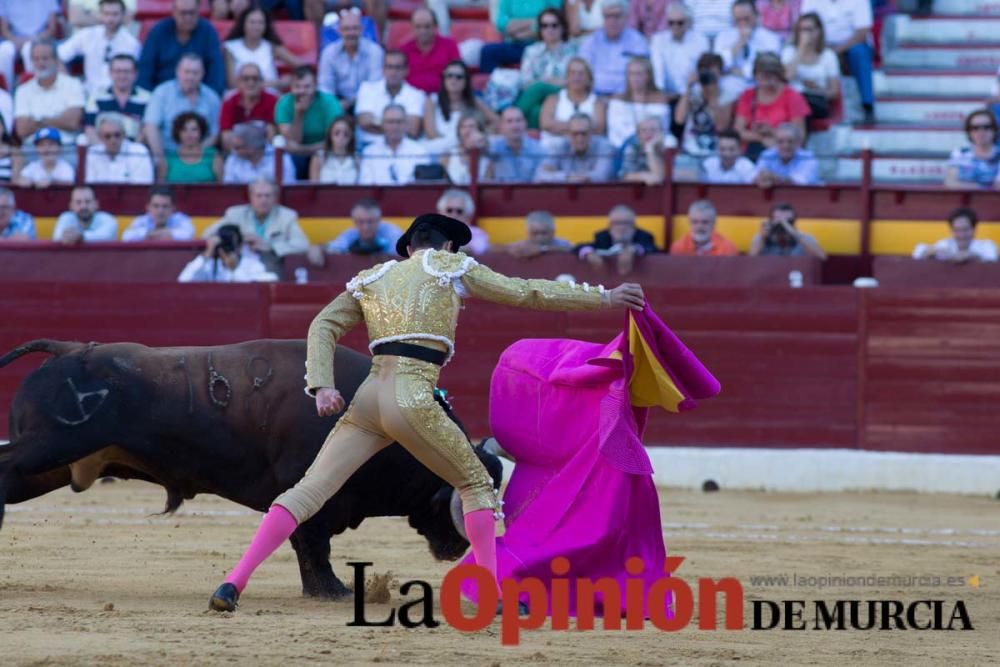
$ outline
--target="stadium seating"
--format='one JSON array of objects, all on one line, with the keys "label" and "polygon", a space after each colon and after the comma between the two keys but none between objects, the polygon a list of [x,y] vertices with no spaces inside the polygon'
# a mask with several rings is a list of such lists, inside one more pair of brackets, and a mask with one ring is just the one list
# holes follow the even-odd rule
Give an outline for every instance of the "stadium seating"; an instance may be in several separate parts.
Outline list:
[{"label": "stadium seating", "polygon": [[967,142],[961,125],[970,111],[982,107],[994,88],[1000,63],[1000,4],[983,0],[935,0],[933,16],[924,19],[897,13],[886,18],[882,35],[882,69],[874,74],[878,126],[863,128],[833,127],[829,137],[821,138],[819,145],[841,157],[826,176],[832,180],[857,179],[861,172],[860,160],[852,159],[864,147],[875,151],[874,179],[879,182],[941,183],[944,173],[944,161],[953,149]]}]

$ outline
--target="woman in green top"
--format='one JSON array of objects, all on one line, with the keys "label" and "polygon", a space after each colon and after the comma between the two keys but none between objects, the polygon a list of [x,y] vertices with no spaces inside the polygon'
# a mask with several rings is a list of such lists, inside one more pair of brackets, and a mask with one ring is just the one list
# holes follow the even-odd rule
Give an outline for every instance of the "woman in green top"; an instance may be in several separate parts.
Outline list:
[{"label": "woman in green top", "polygon": [[177,183],[208,183],[220,180],[222,165],[221,158],[214,147],[205,147],[204,142],[208,132],[208,123],[204,117],[194,112],[184,112],[175,117],[172,124],[171,134],[178,147],[175,151],[167,152],[165,164],[159,165],[159,179]]}]

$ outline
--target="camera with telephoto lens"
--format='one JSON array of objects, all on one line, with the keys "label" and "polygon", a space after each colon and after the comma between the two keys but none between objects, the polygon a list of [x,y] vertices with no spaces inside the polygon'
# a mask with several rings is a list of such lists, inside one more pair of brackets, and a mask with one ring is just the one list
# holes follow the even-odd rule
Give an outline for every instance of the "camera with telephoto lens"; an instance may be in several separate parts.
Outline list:
[{"label": "camera with telephoto lens", "polygon": [[222,254],[232,254],[238,251],[243,242],[242,235],[238,226],[229,224],[221,226],[217,231],[217,235],[220,239],[214,250],[214,258],[220,258]]},{"label": "camera with telephoto lens", "polygon": [[699,83],[703,86],[714,85],[718,80],[718,75],[712,70],[698,70],[698,77]]}]

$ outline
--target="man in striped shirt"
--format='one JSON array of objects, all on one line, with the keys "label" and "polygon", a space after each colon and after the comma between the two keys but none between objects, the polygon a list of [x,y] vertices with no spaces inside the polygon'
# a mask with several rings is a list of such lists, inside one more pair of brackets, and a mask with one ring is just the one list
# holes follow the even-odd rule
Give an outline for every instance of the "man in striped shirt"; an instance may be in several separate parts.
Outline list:
[{"label": "man in striped shirt", "polygon": [[109,65],[112,86],[92,94],[86,103],[84,123],[86,132],[91,144],[98,141],[95,124],[98,115],[107,112],[115,112],[124,117],[126,136],[131,141],[139,140],[143,115],[150,96],[150,92],[137,86],[138,70],[135,58],[127,54],[118,54],[113,57]]}]

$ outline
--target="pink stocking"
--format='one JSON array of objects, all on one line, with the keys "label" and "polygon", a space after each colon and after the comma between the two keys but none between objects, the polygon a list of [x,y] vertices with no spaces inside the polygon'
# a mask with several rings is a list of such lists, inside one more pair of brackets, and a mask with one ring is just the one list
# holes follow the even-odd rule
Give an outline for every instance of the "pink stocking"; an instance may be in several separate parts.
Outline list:
[{"label": "pink stocking", "polygon": [[242,593],[255,569],[262,563],[293,533],[297,526],[297,522],[290,512],[280,505],[272,505],[264,517],[260,526],[251,543],[237,565],[224,581],[233,584]]},{"label": "pink stocking", "polygon": [[[495,582],[497,578],[497,565],[495,531],[495,518],[492,510],[483,509],[464,514],[464,523],[467,535],[471,544],[476,564],[489,570],[492,574]],[[500,589],[498,584],[498,597]]]}]

